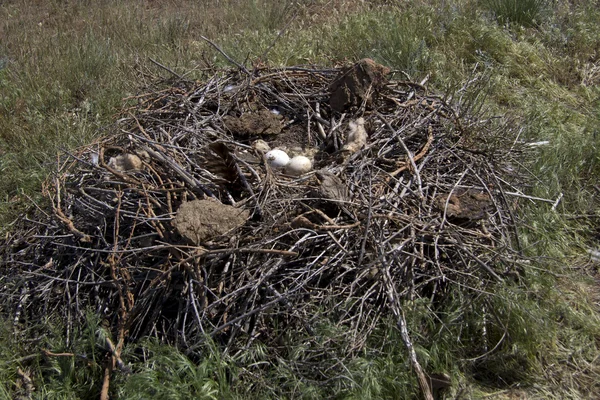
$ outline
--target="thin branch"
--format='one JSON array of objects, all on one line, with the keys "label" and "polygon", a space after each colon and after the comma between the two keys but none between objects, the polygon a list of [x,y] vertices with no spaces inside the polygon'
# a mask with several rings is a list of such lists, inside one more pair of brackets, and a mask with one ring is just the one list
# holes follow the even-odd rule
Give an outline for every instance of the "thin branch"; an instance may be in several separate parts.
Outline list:
[{"label": "thin branch", "polygon": [[246,68],[246,67],[239,63],[235,61],[229,56],[218,46],[213,42],[207,38],[203,36],[199,36],[207,42],[212,46],[220,53],[232,64],[239,68],[242,71],[248,75],[250,75],[250,73]]},{"label": "thin branch", "polygon": [[179,74],[174,71],[168,67],[162,64],[150,57],[149,56],[149,60],[156,65],[160,67],[169,72],[175,76],[180,79],[183,79],[182,75]]}]

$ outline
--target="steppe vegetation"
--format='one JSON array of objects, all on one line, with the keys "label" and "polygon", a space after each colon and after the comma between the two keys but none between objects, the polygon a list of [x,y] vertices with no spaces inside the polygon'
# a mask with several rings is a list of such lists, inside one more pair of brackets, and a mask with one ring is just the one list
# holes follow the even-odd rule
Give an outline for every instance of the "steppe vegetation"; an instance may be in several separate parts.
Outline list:
[{"label": "steppe vegetation", "polygon": [[[532,178],[526,195],[560,202],[532,201],[518,211],[522,246],[532,261],[520,280],[498,290],[492,300],[471,305],[472,320],[455,321],[452,314],[464,306],[459,291],[447,306],[443,320],[431,318],[426,298],[406,303],[405,312],[418,355],[427,370],[447,374],[453,381],[446,398],[535,398],[574,399],[600,397],[600,284],[597,263],[587,253],[598,246],[600,88],[600,9],[596,1],[491,0],[329,1],[222,0],[211,2],[175,1],[0,1],[0,228],[6,233],[33,202],[44,204],[40,186],[55,163],[58,152],[79,147],[103,135],[129,96],[134,95],[159,77],[172,78],[172,74],[157,66],[151,59],[190,79],[202,80],[207,67],[231,65],[200,37],[210,38],[236,61],[250,65],[337,65],[369,57],[427,85],[481,118],[499,118],[518,134],[518,140],[537,144],[516,168],[529,170]],[[122,356],[134,372],[112,376],[111,393],[114,398],[417,398],[420,393],[395,326],[382,326],[370,340],[379,348],[385,343],[386,355],[364,352],[347,365],[346,377],[329,383],[300,380],[282,358],[278,364],[262,365],[265,349],[257,345],[238,357],[222,354],[217,346],[207,345],[202,359],[186,357],[185,351],[150,340],[126,346]],[[97,398],[102,387],[104,350],[98,344],[102,321],[90,313],[86,325],[68,333],[54,316],[17,332],[13,328],[14,312],[0,308],[0,397],[54,399]],[[482,313],[498,320],[504,332],[490,332],[490,352],[473,356],[469,345],[480,342]],[[260,373],[240,381],[234,379],[247,365],[261,366]],[[289,353],[303,351],[301,343]]]}]

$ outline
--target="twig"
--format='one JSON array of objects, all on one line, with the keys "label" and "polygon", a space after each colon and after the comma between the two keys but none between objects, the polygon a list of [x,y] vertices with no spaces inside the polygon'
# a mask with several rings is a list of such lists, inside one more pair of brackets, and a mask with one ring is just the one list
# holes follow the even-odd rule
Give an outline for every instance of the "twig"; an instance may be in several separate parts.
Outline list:
[{"label": "twig", "polygon": [[356,227],[360,225],[360,221],[355,223],[347,225],[319,225],[312,222],[302,215],[295,218],[290,224],[293,227],[304,227],[318,231],[321,230],[326,230],[331,231],[329,230],[351,229]]},{"label": "twig", "polygon": [[480,266],[491,275],[499,282],[504,282],[504,281],[492,268],[482,261],[461,243],[461,250],[465,252]]},{"label": "twig", "polygon": [[421,391],[425,400],[434,400],[428,381],[419,362],[407,328],[407,326],[403,311],[398,300],[398,299],[389,270],[389,264],[385,261],[385,257],[381,257],[385,263],[381,266],[384,272],[383,277],[384,285],[387,291],[388,303],[397,320],[397,325],[401,335],[404,344],[409,354],[409,358],[414,371],[417,376]]},{"label": "twig", "polygon": [[15,359],[7,361],[6,360],[3,364],[7,365],[9,364],[16,363],[21,364],[25,362],[36,358],[39,357],[39,354],[35,353],[33,354],[32,354]]},{"label": "twig", "polygon": [[325,132],[322,124],[320,120],[318,120],[322,119],[320,111],[320,104],[318,101],[315,105],[315,111],[317,118],[318,116],[317,123],[318,133],[322,140],[325,140],[327,136]]},{"label": "twig", "polygon": [[111,357],[110,361],[107,364],[104,370],[103,384],[102,385],[100,396],[100,400],[109,400],[110,379],[110,375],[113,368],[114,358],[115,357]]},{"label": "twig", "polygon": [[248,75],[250,75],[249,71],[246,68],[246,67],[239,63],[235,61],[230,57],[218,46],[213,42],[207,38],[203,36],[199,36],[211,45],[219,52],[232,64],[236,66],[241,70]]},{"label": "twig", "polygon": [[47,357],[76,357],[85,360],[90,365],[95,365],[95,363],[94,362],[84,355],[80,355],[73,353],[65,352],[67,353],[55,353],[50,351],[46,349],[42,349],[41,352]]},{"label": "twig", "polygon": [[[412,168],[411,170],[415,176],[417,183],[417,188],[419,195],[419,199],[424,199],[422,187],[422,183],[419,171],[416,165],[416,163],[411,151],[408,148],[401,137],[386,119],[382,114],[378,114],[380,118],[384,123],[389,130],[394,134],[394,138],[399,142],[405,151],[408,158],[410,162]],[[429,146],[426,146],[425,152]]]},{"label": "twig", "polygon": [[56,216],[66,225],[68,229],[78,237],[79,237],[81,242],[85,243],[89,243],[92,239],[89,235],[85,234],[76,228],[72,220],[67,217],[63,212],[61,208],[61,202],[60,185],[57,178],[55,178],[56,186],[56,203],[52,202],[52,206]]},{"label": "twig", "polygon": [[24,371],[19,367],[17,369],[17,373],[21,379],[22,382],[24,386],[25,394],[24,396],[19,398],[25,398],[29,399],[32,398],[33,392],[35,391],[35,387],[33,383],[33,381],[28,373]]},{"label": "twig", "polygon": [[213,193],[184,170],[175,162],[159,152],[154,150],[147,146],[142,146],[142,150],[143,149],[149,154],[161,162],[171,167],[184,181],[190,185],[193,190],[203,198],[204,196],[215,197]]},{"label": "twig", "polygon": [[150,57],[149,56],[149,60],[156,65],[164,69],[169,72],[175,76],[180,79],[184,79],[183,78],[182,76],[166,66],[162,64]]},{"label": "twig", "polygon": [[[510,196],[518,197],[534,201],[540,201],[549,203],[554,204],[556,200],[548,199],[532,196],[526,195],[522,193],[516,192],[512,192],[504,191],[504,194]],[[561,196],[558,197],[561,198]]]},{"label": "twig", "polygon": [[275,249],[253,248],[228,248],[207,250],[201,247],[195,246],[180,245],[179,248],[184,249],[191,249],[198,250],[198,253],[186,259],[185,261],[190,261],[196,258],[207,255],[221,254],[226,255],[230,254],[243,253],[271,254],[278,255],[295,257],[300,254],[297,252]]},{"label": "twig", "polygon": [[[413,161],[415,163],[421,159],[425,155],[429,149],[433,141],[433,130],[430,124],[428,131],[428,139],[426,143],[418,154],[414,156]],[[403,163],[401,167],[394,171],[390,173],[390,177],[394,177],[405,170],[409,169],[409,168],[407,163]]]},{"label": "twig", "polygon": [[560,193],[556,200],[553,204],[551,208],[551,211],[555,211],[560,202],[564,195],[563,193]]}]

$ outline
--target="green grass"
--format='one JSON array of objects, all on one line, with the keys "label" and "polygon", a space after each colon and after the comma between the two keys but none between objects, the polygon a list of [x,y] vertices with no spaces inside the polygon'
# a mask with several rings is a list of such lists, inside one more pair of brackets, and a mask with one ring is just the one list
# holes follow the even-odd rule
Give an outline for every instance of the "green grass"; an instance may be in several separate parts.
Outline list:
[{"label": "green grass", "polygon": [[503,23],[512,23],[524,26],[533,26],[537,24],[544,11],[547,6],[548,1],[544,0],[483,0],[482,3],[485,7],[491,11],[498,20]]},{"label": "green grass", "polygon": [[[552,199],[565,195],[555,211],[546,203],[520,202],[518,214],[525,253],[539,261],[524,266],[525,273],[519,282],[497,288],[493,297],[458,291],[441,307],[422,299],[404,305],[419,357],[426,370],[448,373],[453,381],[452,395],[478,399],[487,394],[523,394],[529,398],[592,398],[600,395],[598,362],[600,330],[597,266],[586,261],[585,249],[597,245],[595,221],[580,216],[598,214],[596,183],[600,174],[600,29],[600,11],[594,1],[549,2],[541,1],[487,0],[383,2],[313,1],[223,1],[207,6],[188,1],[126,2],[34,2],[16,1],[0,3],[0,219],[3,230],[28,204],[28,198],[40,199],[40,185],[51,169],[58,151],[85,145],[103,133],[103,128],[114,120],[124,97],[140,91],[155,76],[170,75],[147,61],[149,57],[199,80],[207,63],[228,64],[199,37],[208,36],[239,62],[268,62],[275,65],[315,63],[333,65],[367,56],[419,79],[429,76],[429,86],[459,98],[458,90],[473,76],[481,77],[481,86],[466,94],[466,101],[506,120],[524,141],[550,141],[527,155],[516,168],[527,168],[535,175],[527,194]],[[326,387],[307,380],[292,359],[273,363],[260,343],[231,359],[210,346],[189,357],[173,348],[150,341],[126,346],[124,358],[134,366],[132,376],[114,374],[111,391],[121,398],[253,398],[258,394],[265,398],[405,398],[419,394],[396,329],[381,327],[369,341],[369,350],[347,361],[344,377]],[[91,318],[87,326],[68,334],[51,320],[15,338],[8,322],[0,331],[0,397],[10,398],[19,392],[17,366],[30,372],[36,387],[35,398],[97,398],[105,353],[95,345],[98,322]],[[302,355],[306,348],[301,338],[288,338],[289,354]],[[43,357],[41,349],[85,355],[90,362],[79,357]],[[341,337],[334,327],[322,327],[332,344]],[[12,313],[5,312],[4,321],[12,321]]]},{"label": "green grass", "polygon": [[127,379],[119,392],[119,398],[138,399],[156,398],[173,399],[215,399],[227,397],[228,385],[227,373],[235,373],[231,365],[221,358],[218,351],[214,348],[207,348],[203,359],[197,363],[192,361],[182,353],[171,347],[168,347],[152,341],[141,344],[145,350],[143,359],[132,376]]}]

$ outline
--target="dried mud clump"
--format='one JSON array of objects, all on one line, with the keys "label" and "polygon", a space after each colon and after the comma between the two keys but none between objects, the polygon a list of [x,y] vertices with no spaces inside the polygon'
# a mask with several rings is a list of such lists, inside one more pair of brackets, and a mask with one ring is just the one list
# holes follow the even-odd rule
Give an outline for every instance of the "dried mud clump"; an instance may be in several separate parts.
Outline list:
[{"label": "dried mud clump", "polygon": [[352,106],[359,106],[364,102],[371,103],[372,96],[379,90],[386,80],[386,76],[390,73],[390,69],[367,58],[359,61],[353,65],[344,69],[332,83],[330,87],[331,92],[330,101],[331,108],[336,111],[341,112]]},{"label": "dried mud clump", "polygon": [[249,211],[222,204],[216,201],[208,200],[193,200],[195,201],[186,202],[181,205],[174,220],[174,224],[180,234],[190,240],[195,244],[199,244],[209,239],[220,236],[234,229],[244,225],[249,216]]}]

